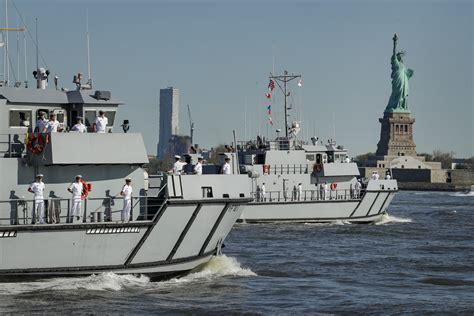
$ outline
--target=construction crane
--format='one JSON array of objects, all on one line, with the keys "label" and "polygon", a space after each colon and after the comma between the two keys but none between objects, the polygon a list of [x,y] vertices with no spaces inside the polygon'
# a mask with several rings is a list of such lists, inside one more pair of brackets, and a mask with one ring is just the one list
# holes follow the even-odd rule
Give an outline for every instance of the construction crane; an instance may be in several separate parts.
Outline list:
[{"label": "construction crane", "polygon": [[189,119],[190,125],[190,138],[191,138],[190,140],[192,145],[194,144],[193,141],[194,128],[194,124],[192,120],[190,108],[189,103],[187,106]]}]

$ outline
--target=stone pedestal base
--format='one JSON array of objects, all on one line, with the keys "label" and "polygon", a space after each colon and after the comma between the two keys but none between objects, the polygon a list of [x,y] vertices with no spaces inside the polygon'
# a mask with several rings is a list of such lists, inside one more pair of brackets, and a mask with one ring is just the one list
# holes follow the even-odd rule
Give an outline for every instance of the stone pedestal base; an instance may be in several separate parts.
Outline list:
[{"label": "stone pedestal base", "polygon": [[381,130],[380,139],[378,143],[376,155],[379,157],[390,156],[417,156],[416,150],[416,146],[413,139],[413,124],[415,120],[410,113],[392,112],[385,112],[384,117],[379,119],[381,126]]}]

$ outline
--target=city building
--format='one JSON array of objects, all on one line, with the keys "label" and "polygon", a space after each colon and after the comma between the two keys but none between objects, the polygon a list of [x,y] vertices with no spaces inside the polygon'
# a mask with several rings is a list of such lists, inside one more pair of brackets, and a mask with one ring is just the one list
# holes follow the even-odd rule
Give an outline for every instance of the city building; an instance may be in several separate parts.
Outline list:
[{"label": "city building", "polygon": [[157,148],[157,156],[159,160],[173,154],[172,148],[169,146],[173,135],[178,135],[179,129],[179,89],[169,87],[164,89],[160,89],[159,118],[159,140]]}]

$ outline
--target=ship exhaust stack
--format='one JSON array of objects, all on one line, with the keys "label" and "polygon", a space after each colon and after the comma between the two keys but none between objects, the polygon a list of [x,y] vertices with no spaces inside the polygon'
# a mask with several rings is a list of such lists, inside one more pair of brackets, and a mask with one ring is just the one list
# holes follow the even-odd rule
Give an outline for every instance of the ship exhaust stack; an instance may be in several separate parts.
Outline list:
[{"label": "ship exhaust stack", "polygon": [[40,89],[45,90],[47,86],[49,74],[50,74],[49,70],[47,70],[44,68],[40,68],[35,71],[33,71],[33,75],[37,82],[37,89]]}]

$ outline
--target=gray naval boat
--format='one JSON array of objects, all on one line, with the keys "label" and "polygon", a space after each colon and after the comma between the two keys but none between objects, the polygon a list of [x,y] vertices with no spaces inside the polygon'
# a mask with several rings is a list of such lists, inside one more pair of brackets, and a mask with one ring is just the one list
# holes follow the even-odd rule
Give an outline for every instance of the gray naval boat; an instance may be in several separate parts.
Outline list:
[{"label": "gray naval boat", "polygon": [[379,220],[387,211],[389,205],[398,189],[397,181],[392,179],[372,179],[361,181],[357,164],[348,160],[347,150],[342,146],[337,145],[332,139],[324,143],[314,136],[309,143],[298,139],[298,133],[301,128],[299,121],[288,124],[288,109],[287,102],[289,81],[301,77],[297,75],[290,75],[286,72],[280,76],[270,76],[270,86],[277,86],[283,92],[285,116],[285,135],[269,141],[257,136],[257,140],[239,142],[237,146],[241,172],[250,175],[249,185],[252,191],[253,201],[245,206],[239,221],[248,223],[261,222],[280,222],[284,221],[303,222],[320,222],[343,221],[362,223],[369,223]]},{"label": "gray naval boat", "polygon": [[[149,161],[141,134],[126,133],[128,122],[124,122],[124,133],[112,133],[119,102],[112,98],[109,91],[93,91],[90,84],[80,84],[80,77],[76,77],[77,90],[71,91],[46,89],[47,71],[39,68],[36,73],[38,89],[0,86],[0,280],[30,277],[34,278],[85,275],[110,271],[119,274],[144,274],[156,279],[180,275],[206,262],[221,249],[224,240],[241,213],[241,205],[250,201],[247,176],[238,174],[191,176],[167,175],[148,176],[143,167]],[[90,133],[61,132],[46,134],[35,133],[36,121],[40,111],[56,114],[62,128],[67,131],[82,116]],[[92,188],[83,201],[80,221],[68,222],[72,195],[66,190],[78,173]],[[35,206],[33,195],[27,189],[38,173],[44,174],[45,188],[44,194],[47,224],[38,224],[38,214],[31,213]],[[134,190],[130,222],[121,222],[122,199],[120,194],[125,178],[131,178]],[[109,121],[108,133],[91,133],[91,128],[99,110],[105,110]]]}]

